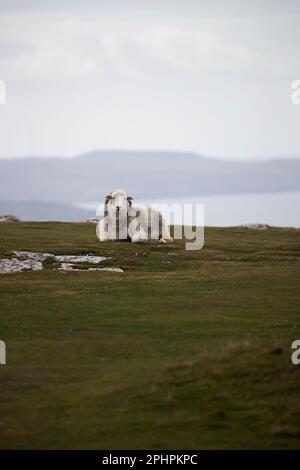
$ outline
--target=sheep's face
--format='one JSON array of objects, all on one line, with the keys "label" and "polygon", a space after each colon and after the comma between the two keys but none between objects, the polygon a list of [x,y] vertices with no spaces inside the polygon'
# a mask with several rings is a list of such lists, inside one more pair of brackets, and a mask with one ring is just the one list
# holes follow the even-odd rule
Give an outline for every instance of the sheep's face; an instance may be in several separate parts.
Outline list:
[{"label": "sheep's face", "polygon": [[116,190],[106,196],[105,202],[105,206],[104,211],[105,211],[105,215],[115,216],[116,214],[123,213],[127,213],[129,207],[131,206],[132,202],[132,197],[128,196],[125,190]]}]

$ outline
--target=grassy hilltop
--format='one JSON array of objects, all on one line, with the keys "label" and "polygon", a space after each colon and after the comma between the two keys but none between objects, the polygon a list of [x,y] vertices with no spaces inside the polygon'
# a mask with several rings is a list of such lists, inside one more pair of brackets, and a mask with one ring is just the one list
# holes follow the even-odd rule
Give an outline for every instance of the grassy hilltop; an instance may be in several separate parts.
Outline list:
[{"label": "grassy hilltop", "polygon": [[2,223],[0,227],[0,257],[9,257],[15,249],[68,254],[92,253],[112,257],[102,265],[124,268],[124,273],[96,272],[58,272],[46,261],[44,271],[0,275],[0,338],[7,344],[7,364],[0,367],[0,448],[64,448],[69,449],[96,448],[300,448],[300,366],[291,365],[291,342],[300,337],[299,292],[300,268],[300,231],[293,229],[273,229],[262,231],[237,228],[208,228],[205,232],[205,248],[200,251],[185,251],[183,240],[169,245],[117,243],[98,243],[94,224],[48,223]]}]

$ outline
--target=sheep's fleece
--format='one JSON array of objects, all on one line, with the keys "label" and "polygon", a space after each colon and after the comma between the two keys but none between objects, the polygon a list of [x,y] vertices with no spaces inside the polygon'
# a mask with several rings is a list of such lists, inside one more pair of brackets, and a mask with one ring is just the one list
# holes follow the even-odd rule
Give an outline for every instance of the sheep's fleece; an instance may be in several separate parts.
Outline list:
[{"label": "sheep's fleece", "polygon": [[115,240],[129,240],[132,242],[142,242],[153,239],[163,243],[168,241],[172,241],[170,234],[168,225],[158,210],[140,205],[132,205],[133,198],[127,195],[125,190],[119,189],[112,192],[106,196],[104,206],[104,216],[97,225],[96,232],[97,236],[100,241]]}]

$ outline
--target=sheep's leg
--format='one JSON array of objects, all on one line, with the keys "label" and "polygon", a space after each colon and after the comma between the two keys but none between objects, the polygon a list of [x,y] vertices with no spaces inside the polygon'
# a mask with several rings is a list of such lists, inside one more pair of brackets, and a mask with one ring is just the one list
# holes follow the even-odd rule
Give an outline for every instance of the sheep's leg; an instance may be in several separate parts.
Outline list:
[{"label": "sheep's leg", "polygon": [[147,241],[147,236],[146,232],[142,229],[140,229],[140,230],[132,234],[131,239],[132,242],[135,243]]},{"label": "sheep's leg", "polygon": [[161,226],[161,236],[159,240],[160,243],[165,243],[173,241],[173,240],[170,234],[169,227],[165,220],[162,217]]},{"label": "sheep's leg", "polygon": [[104,241],[109,240],[109,234],[107,228],[107,223],[105,219],[101,219],[98,223],[96,229],[96,234],[99,240],[100,241]]},{"label": "sheep's leg", "polygon": [[140,208],[130,207],[130,216],[128,213],[128,234],[130,238],[133,243],[142,242],[148,240],[147,229],[148,231],[147,218],[147,211],[146,216],[143,210],[139,207]]}]

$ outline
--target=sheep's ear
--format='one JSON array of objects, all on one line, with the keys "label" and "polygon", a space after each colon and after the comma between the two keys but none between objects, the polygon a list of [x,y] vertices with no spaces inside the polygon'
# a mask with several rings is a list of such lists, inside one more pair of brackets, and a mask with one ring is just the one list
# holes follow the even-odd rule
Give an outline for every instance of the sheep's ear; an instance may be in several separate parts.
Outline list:
[{"label": "sheep's ear", "polygon": [[109,194],[105,196],[105,203],[107,203],[111,198],[112,200],[112,198],[111,194]]},{"label": "sheep's ear", "polygon": [[127,198],[127,202],[128,200],[130,207],[132,204],[133,198],[130,196],[128,196]]}]

